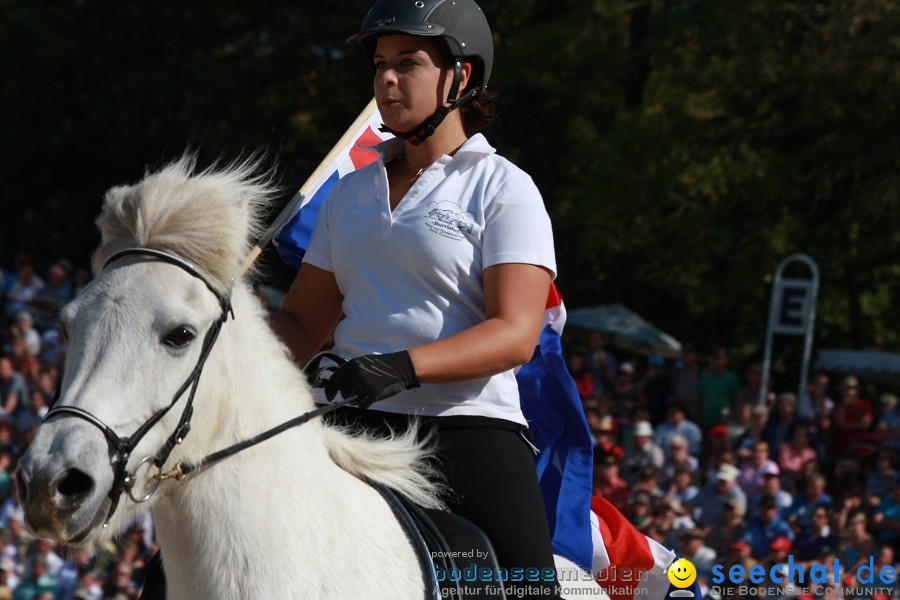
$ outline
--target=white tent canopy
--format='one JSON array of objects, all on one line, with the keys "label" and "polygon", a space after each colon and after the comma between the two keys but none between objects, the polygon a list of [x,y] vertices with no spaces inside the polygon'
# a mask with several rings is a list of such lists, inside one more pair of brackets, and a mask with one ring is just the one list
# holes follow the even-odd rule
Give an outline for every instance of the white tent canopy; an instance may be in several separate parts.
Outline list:
[{"label": "white tent canopy", "polygon": [[828,349],[819,351],[815,367],[818,370],[843,373],[856,375],[865,381],[900,386],[900,355],[880,351],[844,350]]},{"label": "white tent canopy", "polygon": [[567,324],[591,330],[604,332],[609,338],[609,343],[614,346],[634,353],[646,355],[657,354],[665,357],[676,358],[681,356],[681,344],[676,339],[647,322],[636,313],[621,304],[610,304],[592,307],[580,308],[570,311],[567,316]]}]

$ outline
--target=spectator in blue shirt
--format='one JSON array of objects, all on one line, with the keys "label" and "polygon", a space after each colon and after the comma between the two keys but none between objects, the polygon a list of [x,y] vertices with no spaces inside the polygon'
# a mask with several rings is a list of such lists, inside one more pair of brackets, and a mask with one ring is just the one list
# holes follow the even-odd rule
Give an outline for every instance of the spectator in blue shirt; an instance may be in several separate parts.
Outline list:
[{"label": "spectator in blue shirt", "polygon": [[687,419],[684,407],[676,403],[669,406],[666,421],[658,426],[654,435],[653,442],[665,452],[668,459],[670,448],[670,443],[673,437],[679,435],[687,439],[689,453],[694,456],[698,456],[701,450],[702,438],[702,432],[697,424]]},{"label": "spectator in blue shirt", "polygon": [[772,551],[770,546],[777,538],[782,537],[793,540],[795,534],[787,522],[778,516],[778,507],[774,495],[765,494],[759,502],[759,517],[750,522],[744,534],[742,539],[751,546],[751,555],[757,560],[764,560]]},{"label": "spectator in blue shirt", "polygon": [[833,502],[831,497],[825,492],[826,480],[823,475],[818,473],[809,478],[806,486],[806,490],[796,495],[787,517],[788,522],[802,529],[811,527],[811,516],[813,509],[819,506],[823,506],[830,509],[833,507]]}]

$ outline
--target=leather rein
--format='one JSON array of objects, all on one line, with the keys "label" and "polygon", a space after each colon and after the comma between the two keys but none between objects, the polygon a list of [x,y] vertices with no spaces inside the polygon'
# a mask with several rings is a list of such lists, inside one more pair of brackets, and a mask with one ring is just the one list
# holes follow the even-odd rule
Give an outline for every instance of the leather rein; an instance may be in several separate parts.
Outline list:
[{"label": "leather rein", "polygon": [[[132,247],[113,253],[104,264],[104,268],[121,258],[138,255],[160,260],[178,267],[203,282],[216,297],[222,309],[220,317],[214,322],[205,335],[197,363],[188,377],[175,393],[170,403],[152,415],[130,436],[120,436],[96,416],[85,410],[74,406],[54,405],[44,417],[43,423],[57,416],[71,416],[85,420],[103,433],[114,452],[113,461],[114,479],[109,494],[111,504],[104,523],[107,528],[124,492],[136,503],[146,502],[155,494],[160,482],[166,479],[184,480],[187,476],[317,417],[323,416],[354,400],[350,398],[322,406],[263,432],[253,437],[212,453],[194,462],[182,462],[166,473],[162,468],[175,446],[182,443],[190,430],[194,398],[205,363],[229,314],[234,318],[230,297],[222,294],[192,265],[178,256],[152,248]],[[190,388],[189,394],[177,426],[157,452],[142,459],[131,474],[127,469],[127,463],[132,453],[143,438],[175,405]],[[338,364],[345,362],[343,358],[331,353],[321,353],[310,360],[305,370],[316,375],[310,383],[321,387],[324,375],[337,367],[318,368],[322,359],[327,358]],[[137,473],[147,461],[152,461],[158,472],[152,476],[154,483],[144,496],[135,496],[134,489]]]}]

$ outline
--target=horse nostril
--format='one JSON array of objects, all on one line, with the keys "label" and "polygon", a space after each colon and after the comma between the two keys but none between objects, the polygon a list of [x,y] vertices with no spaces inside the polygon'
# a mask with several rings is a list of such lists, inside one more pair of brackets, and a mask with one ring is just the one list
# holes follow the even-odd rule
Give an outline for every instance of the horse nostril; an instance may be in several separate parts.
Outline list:
[{"label": "horse nostril", "polygon": [[64,475],[57,485],[57,491],[64,496],[77,498],[87,496],[92,492],[94,485],[93,479],[83,472],[77,469],[69,469]]}]

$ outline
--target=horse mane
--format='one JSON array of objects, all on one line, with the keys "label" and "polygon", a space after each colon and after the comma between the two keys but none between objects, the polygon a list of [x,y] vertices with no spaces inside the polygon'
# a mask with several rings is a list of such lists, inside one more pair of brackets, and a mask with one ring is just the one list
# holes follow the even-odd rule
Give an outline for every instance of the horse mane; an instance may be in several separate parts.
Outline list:
[{"label": "horse mane", "polygon": [[279,191],[274,183],[273,170],[262,170],[262,155],[258,153],[234,161],[221,168],[216,164],[196,173],[196,154],[187,152],[178,160],[153,173],[147,172],[141,181],[133,185],[112,187],[105,195],[102,211],[96,222],[103,240],[91,259],[95,274],[99,272],[110,255],[125,248],[142,246],[170,252],[192,263],[209,277],[214,286],[223,291],[229,288],[233,279],[239,279],[239,272],[251,246],[250,240],[256,240],[264,230],[263,219],[271,200]]},{"label": "horse mane", "polygon": [[[273,172],[261,168],[262,157],[257,154],[233,162],[220,169],[215,165],[196,173],[196,154],[187,153],[178,160],[152,173],[146,173],[144,179],[133,185],[112,187],[105,195],[102,211],[96,222],[103,240],[91,259],[95,274],[99,274],[109,256],[122,249],[138,246],[170,252],[190,262],[208,277],[213,285],[222,292],[228,292],[241,275],[240,271],[250,250],[252,240],[257,240],[265,228],[263,219],[271,200],[279,191],[273,181]],[[350,434],[342,428],[323,427],[323,440],[332,461],[342,469],[359,478],[385,484],[424,506],[436,508],[443,506],[439,497],[445,491],[443,485],[435,482],[436,471],[426,458],[431,450],[429,441],[418,441],[415,426],[406,433],[385,439]],[[277,353],[288,363],[293,364],[285,347],[278,342]],[[265,328],[266,316],[259,314],[259,329]],[[254,312],[262,310],[256,302]]]}]

